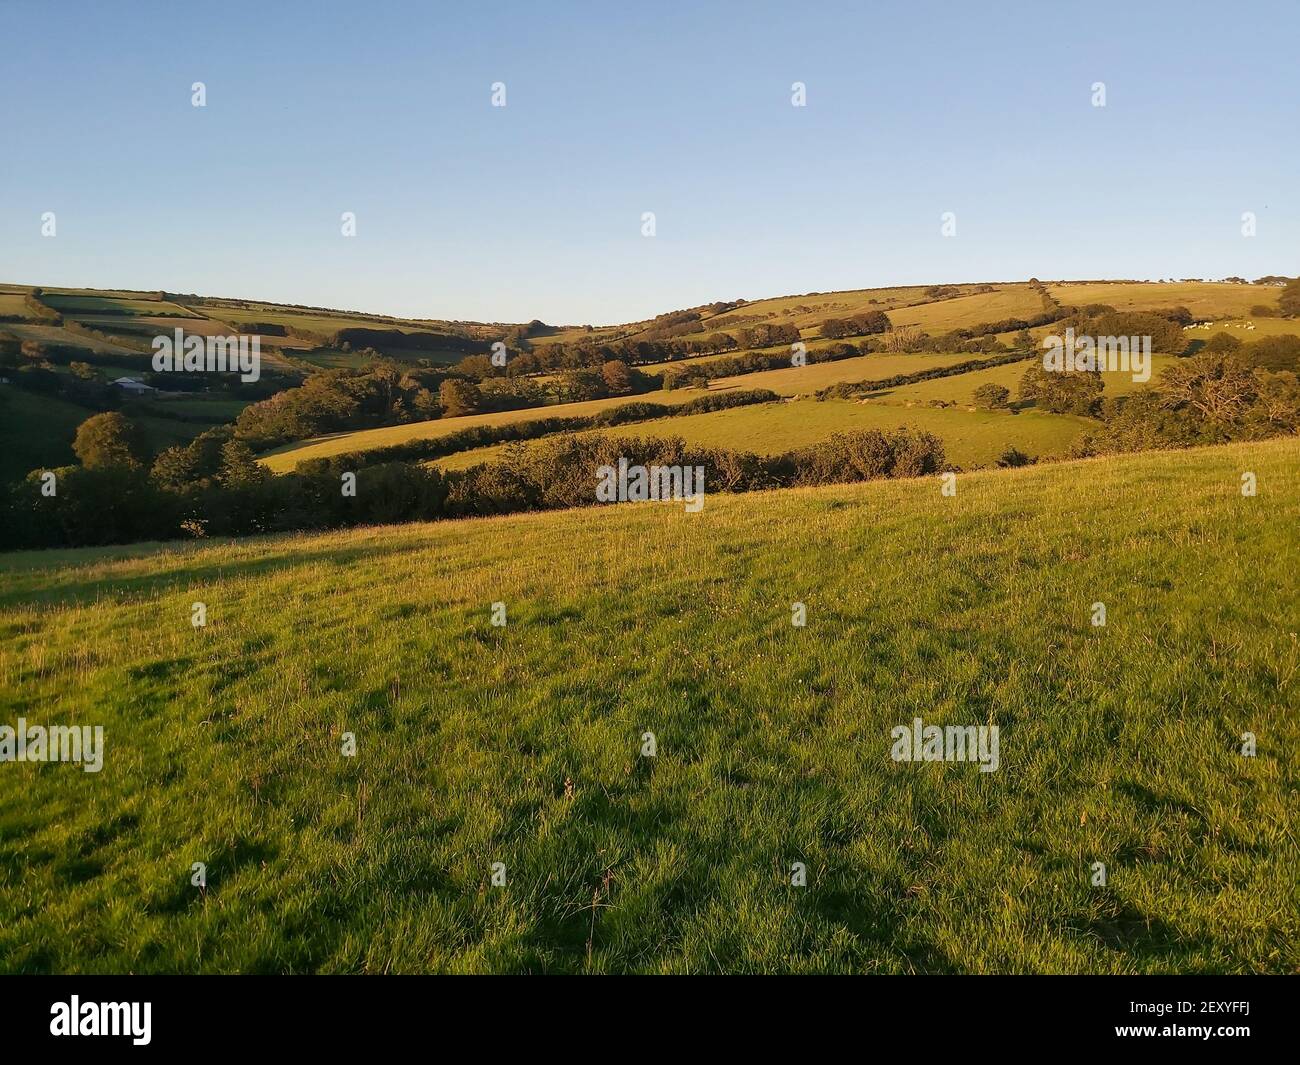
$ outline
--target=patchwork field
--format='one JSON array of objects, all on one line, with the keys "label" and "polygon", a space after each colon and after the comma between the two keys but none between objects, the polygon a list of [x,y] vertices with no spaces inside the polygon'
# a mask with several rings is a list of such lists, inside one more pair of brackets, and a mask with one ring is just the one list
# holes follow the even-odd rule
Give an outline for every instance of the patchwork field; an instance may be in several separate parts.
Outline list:
[{"label": "patchwork field", "polygon": [[33,340],[59,344],[74,345],[100,353],[139,357],[139,353],[125,346],[104,341],[94,337],[71,333],[59,326],[38,325],[27,323],[0,323],[0,332],[10,333],[22,340]]},{"label": "patchwork field", "polygon": [[1026,284],[999,286],[995,292],[974,294],[903,309],[890,315],[895,329],[912,327],[935,336],[957,328],[969,328],[1010,318],[1029,319],[1044,312],[1043,300],[1035,289]]},{"label": "patchwork field", "polygon": [[647,395],[619,397],[575,403],[435,420],[381,428],[334,434],[292,444],[267,452],[260,460],[274,472],[288,471],[304,460],[388,446],[416,439],[429,439],[451,434],[470,427],[511,424],[554,417],[573,417],[588,416],[628,402],[649,401],[671,405],[685,403],[706,393],[698,389],[683,389],[670,392],[654,392]]},{"label": "patchwork field", "polygon": [[796,395],[812,393],[837,383],[887,379],[899,374],[923,372],[932,368],[943,368],[982,357],[970,354],[905,354],[899,355],[874,354],[860,357],[716,379],[710,382],[710,390],[764,388],[782,395]]},{"label": "patchwork field", "polygon": [[[837,432],[864,429],[891,430],[908,426],[932,432],[943,440],[949,462],[965,468],[992,465],[1012,445],[1034,458],[1062,457],[1079,434],[1092,423],[1087,419],[1028,410],[1020,413],[908,407],[878,402],[803,399],[797,401],[758,405],[704,414],[648,421],[613,429],[588,431],[611,436],[680,437],[689,443],[771,455],[822,442]],[[441,469],[460,469],[502,457],[507,444],[461,452],[432,462]]]},{"label": "patchwork field", "polygon": [[[0,718],[104,726],[104,769],[16,763],[0,774],[0,968],[7,972],[1295,972],[1299,966],[1297,642],[1280,624],[1295,606],[1294,532],[1300,512],[1300,444],[1292,440],[964,475],[948,499],[935,478],[710,498],[701,513],[654,504],[217,544],[161,545],[0,557]],[[890,729],[922,716],[927,722],[997,724],[1000,767],[892,762]],[[1239,494],[1243,469],[1259,475],[1258,497]],[[1258,737],[1257,757],[1238,754],[1244,731]],[[490,625],[491,603],[506,603],[508,625]],[[1107,627],[1089,624],[1095,601],[1107,603]],[[207,627],[190,625],[193,602],[207,604]],[[807,627],[791,626],[793,602],[807,604]],[[191,887],[193,862],[206,865],[206,890]],[[1107,864],[1107,886],[1091,887],[1093,862]],[[792,863],[806,865],[807,887],[791,886]],[[355,735],[356,756],[341,755],[342,734]]]},{"label": "patchwork field", "polygon": [[[879,310],[892,314],[896,308],[928,299],[925,293],[927,286],[866,289],[779,297],[754,301],[736,309],[706,320],[705,333],[733,327],[730,323],[734,319],[736,324],[747,325],[764,321],[776,324],[791,324],[815,332],[826,318],[844,318]],[[975,289],[974,285],[952,286],[963,293]]]},{"label": "patchwork field", "polygon": [[[992,383],[1008,388],[1012,405],[1018,402],[1020,380],[1033,362],[1028,360],[981,370],[975,370],[959,375],[882,389],[872,393],[872,398],[904,403],[926,403],[936,399],[965,404],[973,403],[974,392],[983,385]],[[1115,371],[1104,371],[1102,375],[1104,386],[1103,398],[1126,394],[1146,385],[1133,381],[1131,372]],[[1154,384],[1163,368],[1175,361],[1177,357],[1154,354],[1152,358],[1151,379],[1147,384]]]},{"label": "patchwork field", "polygon": [[197,317],[191,311],[177,304],[164,301],[113,298],[104,296],[74,295],[65,295],[45,293],[41,298],[43,303],[68,316],[112,314],[116,317],[163,316],[170,318],[187,318]]}]

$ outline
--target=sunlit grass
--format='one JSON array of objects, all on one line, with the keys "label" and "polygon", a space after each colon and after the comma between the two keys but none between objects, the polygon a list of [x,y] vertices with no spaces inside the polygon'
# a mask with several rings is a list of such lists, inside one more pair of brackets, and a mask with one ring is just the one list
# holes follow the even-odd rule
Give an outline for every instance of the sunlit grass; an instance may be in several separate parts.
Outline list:
[{"label": "sunlit grass", "polygon": [[[138,547],[0,556],[0,720],[104,725],[107,753],[98,776],[71,765],[0,764],[0,969],[8,971],[1296,971],[1297,955],[1296,531],[1300,446],[1289,440],[967,475],[946,499],[936,478],[709,499],[702,513],[652,504],[204,545]],[[888,729],[919,716],[936,723],[993,723],[1001,728],[1001,768],[891,762]],[[1237,488],[1243,469],[1258,474],[1259,496],[1244,499]],[[192,863],[207,863],[207,892],[190,886]],[[1257,758],[1237,754],[1243,731],[1258,736]],[[1107,863],[1108,887],[1089,886],[1094,861]],[[808,887],[790,886],[793,861],[807,864]],[[507,886],[490,887],[490,863],[506,864]],[[490,625],[491,603],[506,603],[508,626]],[[807,627],[791,626],[791,603],[807,604]],[[340,755],[341,733],[356,733],[357,757]],[[207,604],[207,627],[190,626],[193,602]],[[645,731],[657,736],[657,758],[639,756]],[[1095,601],[1109,610],[1105,629],[1089,624]]]}]

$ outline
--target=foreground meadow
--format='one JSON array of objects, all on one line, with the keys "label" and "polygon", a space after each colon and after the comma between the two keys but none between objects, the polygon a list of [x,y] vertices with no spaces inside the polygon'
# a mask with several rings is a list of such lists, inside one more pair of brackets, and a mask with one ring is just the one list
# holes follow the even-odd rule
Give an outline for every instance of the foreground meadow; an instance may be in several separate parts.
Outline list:
[{"label": "foreground meadow", "polygon": [[[1298,780],[1296,520],[1300,515],[1300,444],[1292,440],[960,475],[956,497],[942,496],[938,478],[710,498],[701,513],[652,504],[221,543],[0,556],[0,722],[104,725],[102,772],[68,764],[0,764],[0,971],[433,971],[1294,972],[1300,969],[1296,789]],[[930,723],[998,725],[1001,766],[891,761],[889,729],[919,717]],[[1257,474],[1258,496],[1241,496],[1242,471]],[[1243,732],[1258,738],[1255,758],[1239,754]],[[806,604],[806,627],[791,625],[793,603]],[[791,885],[794,862],[806,865],[807,886]],[[504,603],[507,625],[492,626],[493,603]]]}]

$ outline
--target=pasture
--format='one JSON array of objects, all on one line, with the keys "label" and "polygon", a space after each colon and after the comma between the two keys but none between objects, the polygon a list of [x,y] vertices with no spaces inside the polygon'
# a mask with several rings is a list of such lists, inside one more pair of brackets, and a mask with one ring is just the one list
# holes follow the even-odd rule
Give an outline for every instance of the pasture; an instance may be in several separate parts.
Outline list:
[{"label": "pasture", "polygon": [[1217,282],[1080,283],[1048,284],[1048,291],[1063,304],[1079,306],[1096,303],[1109,305],[1120,311],[1141,311],[1185,306],[1198,318],[1245,317],[1253,306],[1259,304],[1276,307],[1280,289],[1276,287]]},{"label": "pasture", "polygon": [[[709,413],[643,422],[617,428],[584,431],[618,437],[679,437],[692,444],[772,455],[826,441],[833,433],[864,429],[891,430],[910,426],[931,432],[943,440],[948,460],[964,468],[992,465],[1011,445],[1034,458],[1061,457],[1083,430],[1094,423],[1087,419],[1028,410],[1020,413],[902,406],[874,401],[800,399],[796,401],[757,405]],[[494,445],[432,461],[442,469],[461,469],[501,457],[508,445]]]},{"label": "pasture", "polygon": [[[1283,623],[1295,605],[1294,532],[1300,513],[1300,446],[1292,439],[959,476],[957,495],[944,497],[935,478],[710,498],[701,513],[653,504],[226,542],[0,556],[0,719],[104,727],[103,771],[67,764],[6,764],[0,774],[0,970],[8,972],[432,972],[1289,973],[1299,968],[1297,642]],[[915,720],[999,727],[1000,767],[891,760],[891,729]],[[1259,496],[1244,499],[1237,488],[1243,469],[1259,475]],[[1089,623],[1095,601],[1109,608],[1105,628]],[[195,601],[207,604],[207,626],[190,625]],[[1239,753],[1245,731],[1259,740],[1254,758]],[[806,604],[806,627],[792,626],[792,603]],[[505,627],[490,624],[494,601],[509,611]]]}]

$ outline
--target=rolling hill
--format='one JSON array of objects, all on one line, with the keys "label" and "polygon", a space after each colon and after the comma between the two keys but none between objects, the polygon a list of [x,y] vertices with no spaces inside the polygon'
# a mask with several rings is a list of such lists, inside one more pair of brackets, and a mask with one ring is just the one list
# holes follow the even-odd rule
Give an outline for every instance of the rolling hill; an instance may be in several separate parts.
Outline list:
[{"label": "rolling hill", "polygon": [[[1294,611],[1300,444],[1291,439],[964,475],[950,498],[933,478],[712,498],[698,515],[656,503],[272,539],[0,555],[0,717],[104,726],[103,772],[62,764],[8,764],[0,774],[0,967],[9,972],[1295,972],[1300,921],[1294,888],[1300,736]],[[1000,728],[1000,768],[892,761],[891,729],[915,720]],[[1244,470],[1258,475],[1258,496],[1239,492]],[[1256,757],[1239,754],[1244,732],[1258,737]],[[206,887],[191,886],[194,862],[206,866]],[[195,602],[206,604],[206,626],[191,625]]]}]

